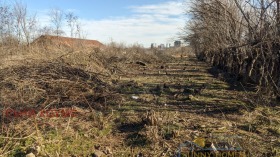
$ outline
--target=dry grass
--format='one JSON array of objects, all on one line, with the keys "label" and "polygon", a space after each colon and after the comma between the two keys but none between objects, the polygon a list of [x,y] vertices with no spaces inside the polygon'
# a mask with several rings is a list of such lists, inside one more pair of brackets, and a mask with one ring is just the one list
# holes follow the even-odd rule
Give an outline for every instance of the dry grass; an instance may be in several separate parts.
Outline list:
[{"label": "dry grass", "polygon": [[[263,153],[272,153],[279,149],[279,140],[280,110],[276,102],[271,101],[271,106],[266,106],[256,99],[256,93],[240,91],[236,88],[230,89],[232,85],[213,77],[208,71],[208,67],[205,63],[196,62],[192,56],[187,54],[184,49],[169,49],[164,51],[145,49],[137,45],[130,47],[121,44],[111,43],[105,47],[99,48],[51,47],[47,49],[33,45],[29,47],[1,47],[0,84],[0,102],[2,111],[8,107],[19,110],[24,108],[35,109],[39,111],[45,108],[69,108],[77,110],[77,117],[42,117],[38,116],[14,118],[5,116],[3,111],[1,115],[0,155],[5,156],[23,156],[33,148],[41,148],[36,156],[89,156],[96,152],[101,152],[106,156],[135,156],[141,153],[150,156],[173,156],[181,143],[187,140],[193,141],[196,137],[209,137],[214,133],[234,134],[243,138],[239,141],[243,148],[254,156],[263,156]],[[207,84],[206,89],[196,92],[203,84]],[[145,63],[144,67],[138,62]]]}]

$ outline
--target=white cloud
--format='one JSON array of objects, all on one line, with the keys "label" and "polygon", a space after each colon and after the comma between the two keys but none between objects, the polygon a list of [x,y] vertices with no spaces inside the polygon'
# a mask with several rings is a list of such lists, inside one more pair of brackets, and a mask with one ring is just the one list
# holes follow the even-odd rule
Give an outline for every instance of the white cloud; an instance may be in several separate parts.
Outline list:
[{"label": "white cloud", "polygon": [[88,34],[87,36],[88,38],[97,39],[103,42],[109,42],[111,38],[115,41],[120,42],[124,42],[128,44],[138,43],[142,44],[146,47],[149,47],[151,43],[158,43],[156,44],[165,43],[171,43],[170,39],[175,37],[180,30],[185,25],[185,21],[183,13],[184,11],[182,3],[178,2],[167,2],[160,4],[156,5],[134,6],[128,7],[135,13],[130,16],[122,17],[116,17],[112,19],[94,20],[83,20],[84,27]]},{"label": "white cloud", "polygon": [[184,10],[181,2],[174,2],[170,1],[172,2],[167,2],[153,5],[133,6],[128,7],[132,13],[130,16],[116,17],[107,18],[99,20],[91,20],[80,18],[82,26],[82,30],[85,30],[86,38],[91,39],[95,39],[100,41],[104,43],[108,43],[112,40],[118,42],[123,42],[127,44],[132,44],[137,43],[142,44],[146,47],[149,47],[151,43],[163,44],[168,43],[174,43],[169,39],[175,37],[180,30],[180,28],[183,28],[185,24],[185,18],[183,14]]},{"label": "white cloud", "polygon": [[134,9],[133,10],[134,12],[139,13],[147,13],[154,14],[171,15],[181,15],[183,12],[183,7],[181,2],[177,2],[171,1],[169,2],[168,2],[160,4],[149,5],[137,6],[132,6],[128,8]]}]

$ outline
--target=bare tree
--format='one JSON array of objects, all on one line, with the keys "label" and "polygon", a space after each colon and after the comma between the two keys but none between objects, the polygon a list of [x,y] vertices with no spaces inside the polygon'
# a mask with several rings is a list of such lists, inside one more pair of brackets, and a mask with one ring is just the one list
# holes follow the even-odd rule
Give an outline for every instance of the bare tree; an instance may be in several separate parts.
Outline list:
[{"label": "bare tree", "polygon": [[81,26],[79,22],[77,22],[76,27],[76,34],[75,32],[76,36],[76,37],[81,38]]},{"label": "bare tree", "polygon": [[51,21],[55,28],[55,30],[54,30],[56,35],[58,36],[64,33],[63,32],[61,29],[61,28],[63,20],[63,12],[62,10],[57,8],[53,8],[52,10],[51,8],[49,15],[51,19]]},{"label": "bare tree", "polygon": [[32,38],[32,34],[34,34],[36,29],[37,20],[36,19],[36,15],[28,17],[27,13],[27,9],[26,5],[25,5],[21,3],[17,2],[14,6],[13,15],[15,18],[16,22],[15,27],[17,34],[17,36],[19,40],[24,40],[25,38],[26,43],[29,45]]},{"label": "bare tree", "polygon": [[280,0],[278,0],[276,1],[277,5],[277,22],[278,32],[279,37],[280,35]]},{"label": "bare tree", "polygon": [[42,35],[49,35],[53,33],[54,31],[52,27],[45,26],[39,29],[39,34]]},{"label": "bare tree", "polygon": [[71,37],[75,37],[74,36],[75,25],[76,27],[77,25],[78,16],[77,16],[72,12],[68,12],[66,15],[66,17],[67,23],[70,29]]},{"label": "bare tree", "polygon": [[13,22],[14,20],[10,6],[2,5],[0,5],[0,42],[2,42],[9,43],[9,41],[6,41],[12,39],[13,33]]}]

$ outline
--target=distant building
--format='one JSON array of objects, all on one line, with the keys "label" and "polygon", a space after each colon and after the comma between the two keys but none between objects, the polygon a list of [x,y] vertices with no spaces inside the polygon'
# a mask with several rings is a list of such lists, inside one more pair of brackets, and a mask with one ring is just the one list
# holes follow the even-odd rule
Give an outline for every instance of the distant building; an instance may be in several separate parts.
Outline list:
[{"label": "distant building", "polygon": [[181,41],[175,41],[174,43],[174,47],[181,47],[182,45]]},{"label": "distant building", "polygon": [[166,48],[170,48],[171,46],[171,44],[170,43],[166,43]]},{"label": "distant building", "polygon": [[154,49],[152,48],[157,48],[157,47],[156,43],[151,43],[151,48]]},{"label": "distant building", "polygon": [[165,45],[163,44],[161,44],[157,47],[161,50],[164,50],[165,49]]},{"label": "distant building", "polygon": [[152,49],[157,48],[161,50],[168,49],[166,48],[171,48],[172,47],[170,43],[162,44],[157,45],[156,43],[151,43],[151,47],[150,48]]}]

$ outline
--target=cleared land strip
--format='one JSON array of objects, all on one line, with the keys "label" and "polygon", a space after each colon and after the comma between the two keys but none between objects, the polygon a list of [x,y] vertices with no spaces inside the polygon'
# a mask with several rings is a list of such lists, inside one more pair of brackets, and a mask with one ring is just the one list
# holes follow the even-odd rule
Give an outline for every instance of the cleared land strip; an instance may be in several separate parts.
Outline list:
[{"label": "cleared land strip", "polygon": [[[71,65],[59,62],[50,62],[18,66],[2,69],[0,77],[2,81],[0,85],[1,93],[1,102],[3,106],[0,141],[0,154],[15,156],[25,155],[31,151],[38,156],[92,156],[96,155],[111,156],[165,156],[173,156],[182,142],[201,139],[207,142],[217,134],[221,137],[238,137],[238,142],[247,152],[256,157],[279,151],[280,119],[279,109],[277,105],[266,106],[258,101],[259,96],[250,91],[246,91],[236,83],[227,83],[222,76],[205,63],[199,62],[193,57],[185,58],[170,58],[167,62],[162,61],[139,64],[132,62],[125,63],[118,61],[115,65],[122,65],[122,69],[111,75],[102,75],[89,72]],[[20,112],[21,117],[11,113],[9,117],[3,115],[8,107]],[[35,112],[30,117],[26,116],[26,107]],[[70,117],[68,111],[75,112],[75,116]],[[43,114],[34,115],[43,110]]]},{"label": "cleared land strip", "polygon": [[[238,84],[233,82],[230,84],[224,81],[222,76],[216,73],[205,63],[199,62],[194,58],[185,58],[181,59],[177,59],[171,62],[156,65],[152,65],[152,68],[140,68],[137,73],[122,76],[119,83],[119,91],[124,99],[122,105],[116,110],[122,114],[125,118],[123,125],[119,127],[122,135],[126,137],[126,141],[131,141],[127,144],[141,150],[141,146],[149,146],[145,149],[147,153],[154,156],[159,152],[164,153],[163,149],[172,152],[178,148],[179,144],[187,140],[191,141],[198,137],[210,138],[212,134],[219,133],[241,137],[240,143],[246,151],[250,152],[252,156],[264,155],[262,153],[272,152],[272,148],[279,149],[279,132],[276,131],[279,126],[279,116],[274,117],[276,112],[271,108],[258,106],[260,104],[254,104],[254,92],[247,91]],[[272,118],[274,122],[269,124],[264,122]],[[263,112],[266,112],[267,116],[263,116]],[[167,146],[163,146],[166,142]],[[279,110],[280,108],[273,108]]]}]

